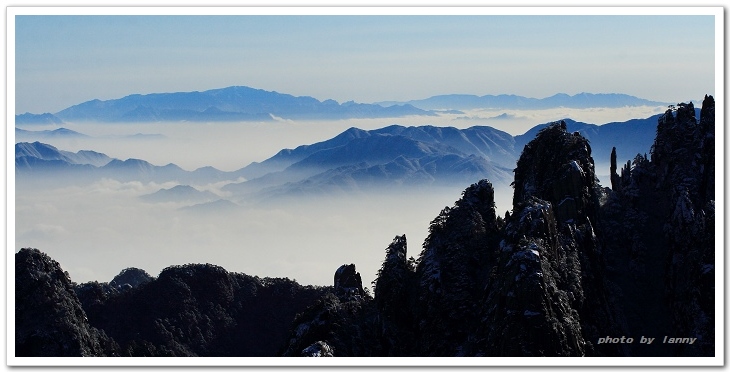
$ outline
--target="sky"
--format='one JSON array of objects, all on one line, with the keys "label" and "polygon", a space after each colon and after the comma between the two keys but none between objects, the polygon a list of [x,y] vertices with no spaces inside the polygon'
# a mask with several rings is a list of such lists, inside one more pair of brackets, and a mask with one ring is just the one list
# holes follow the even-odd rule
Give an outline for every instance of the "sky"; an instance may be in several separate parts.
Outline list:
[{"label": "sky", "polygon": [[14,16],[14,65],[9,53],[10,68],[14,67],[14,105],[16,114],[54,112],[93,99],[109,100],[135,94],[205,90],[237,85],[326,100],[369,102],[420,99],[441,94],[513,94],[542,99],[557,93],[622,93],[662,102],[681,102],[715,93],[715,17],[706,15],[473,15],[222,15],[27,15],[29,7],[10,11]]}]

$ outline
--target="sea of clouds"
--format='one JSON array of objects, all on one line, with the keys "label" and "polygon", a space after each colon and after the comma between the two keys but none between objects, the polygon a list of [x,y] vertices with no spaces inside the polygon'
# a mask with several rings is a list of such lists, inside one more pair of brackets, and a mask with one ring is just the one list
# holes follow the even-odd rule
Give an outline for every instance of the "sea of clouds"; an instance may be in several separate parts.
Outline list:
[{"label": "sea of clouds", "polygon": [[[50,178],[44,187],[24,187],[20,182],[9,186],[14,194],[14,212],[8,216],[14,225],[15,252],[23,247],[36,247],[57,260],[76,282],[109,281],[125,267],[138,267],[155,276],[166,266],[190,263],[213,263],[230,271],[262,276],[292,278],[303,284],[331,285],[335,270],[342,264],[355,263],[366,287],[374,279],[384,257],[385,249],[396,235],[407,234],[408,256],[418,257],[430,223],[445,206],[451,206],[460,196],[462,188],[441,188],[424,191],[407,190],[378,194],[366,193],[344,196],[302,198],[279,203],[242,206],[218,211],[189,210],[185,203],[148,203],[139,197],[172,187],[177,183],[127,182],[106,178],[87,183],[57,187]],[[450,126],[465,128],[476,125],[488,125],[514,135],[523,133],[535,125],[565,118],[597,124],[647,117],[665,111],[660,106],[617,109],[560,109],[527,111],[483,110],[429,117],[302,122],[284,120],[262,123],[187,123],[63,124],[67,128],[89,135],[82,138],[55,138],[42,141],[67,151],[94,150],[122,160],[130,158],[143,159],[155,165],[174,163],[188,170],[210,165],[225,171],[237,170],[255,161],[263,161],[281,150],[326,140],[351,127],[375,129],[394,124]],[[512,189],[498,184],[496,191],[497,214],[502,215],[511,208]],[[191,185],[200,190],[207,190],[225,198],[224,182]],[[55,129],[51,127],[32,126],[22,128],[32,130]]]}]

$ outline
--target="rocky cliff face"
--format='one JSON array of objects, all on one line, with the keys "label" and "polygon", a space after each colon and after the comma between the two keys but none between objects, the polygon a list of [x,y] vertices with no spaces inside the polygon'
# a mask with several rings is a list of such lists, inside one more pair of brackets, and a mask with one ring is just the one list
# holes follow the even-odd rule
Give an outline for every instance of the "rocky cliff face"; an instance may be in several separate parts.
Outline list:
[{"label": "rocky cliff face", "polygon": [[615,333],[617,326],[614,313],[607,299],[609,294],[603,273],[602,243],[593,226],[597,218],[600,192],[593,167],[590,146],[583,137],[567,132],[564,123],[557,123],[544,129],[525,148],[515,170],[515,191],[513,212],[506,220],[495,271],[487,285],[483,323],[485,339],[481,348],[484,355],[501,356],[575,356],[616,355],[621,352],[616,348],[596,349],[595,344],[600,335]]},{"label": "rocky cliff face", "polygon": [[490,273],[498,240],[497,230],[502,223],[501,219],[497,220],[494,208],[494,191],[489,181],[483,180],[466,189],[461,199],[457,201],[453,207],[444,209],[431,223],[428,236],[423,246],[416,272],[418,286],[415,290],[418,295],[417,312],[420,350],[428,355],[446,356],[451,355],[467,355],[473,352],[474,342],[471,336],[474,325],[479,322],[482,297],[485,279]]},{"label": "rocky cliff face", "polygon": [[16,255],[16,356],[271,356],[277,353],[296,314],[303,311],[331,288],[304,287],[288,279],[261,278],[228,272],[214,265],[189,265],[168,267],[156,279],[141,270],[132,268],[124,270],[109,283],[94,282],[75,285],[57,263],[38,250],[22,249]]},{"label": "rocky cliff face", "polygon": [[74,286],[67,274],[63,271],[58,263],[45,254],[35,249],[21,249],[15,256],[15,351],[17,357],[58,356],[86,357],[93,356],[119,356],[119,346],[104,333],[91,325],[74,290]]},{"label": "rocky cliff face", "polygon": [[635,159],[624,166],[619,177],[616,173],[618,184],[609,195],[602,211],[602,229],[607,237],[606,256],[609,266],[608,277],[620,287],[623,299],[620,303],[625,314],[627,327],[641,333],[673,337],[698,338],[693,344],[666,345],[647,347],[631,346],[632,355],[649,356],[670,354],[691,356],[714,355],[714,284],[715,280],[714,257],[715,242],[714,235],[714,98],[706,95],[697,121],[693,103],[672,106],[658,121],[656,138],[649,157],[638,154]]},{"label": "rocky cliff face", "polygon": [[350,264],[341,266],[336,272],[334,288],[347,289],[329,293],[321,298],[311,307],[296,317],[289,339],[281,352],[282,356],[305,356],[309,357],[332,356],[383,356],[382,341],[377,312],[372,297],[366,294],[354,265]]}]

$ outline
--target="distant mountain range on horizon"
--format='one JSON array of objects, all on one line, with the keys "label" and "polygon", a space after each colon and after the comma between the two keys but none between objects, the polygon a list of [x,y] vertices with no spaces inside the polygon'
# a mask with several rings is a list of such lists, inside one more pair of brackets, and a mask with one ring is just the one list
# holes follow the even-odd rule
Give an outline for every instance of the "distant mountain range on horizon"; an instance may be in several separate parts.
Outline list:
[{"label": "distant mountain range on horizon", "polygon": [[482,96],[461,94],[440,95],[418,100],[402,101],[390,101],[376,102],[381,105],[411,105],[426,110],[459,110],[482,109],[546,109],[562,107],[567,108],[617,108],[629,106],[665,106],[670,104],[648,100],[625,94],[610,93],[602,94],[584,93],[572,95],[560,93],[542,99],[503,94],[499,95],[486,95]]},{"label": "distant mountain range on horizon", "polygon": [[387,101],[372,103],[358,103],[351,101],[340,103],[331,99],[321,101],[308,96],[297,96],[243,86],[232,86],[226,88],[189,92],[138,94],[129,95],[119,99],[103,100],[95,99],[72,106],[58,112],[38,114],[27,113],[16,115],[16,125],[48,124],[61,125],[65,122],[162,122],[166,121],[209,122],[296,120],[335,120],[357,118],[390,118],[416,115],[431,116],[447,113],[462,113],[458,110],[479,109],[544,109],[561,107],[570,108],[613,108],[629,106],[660,106],[669,104],[617,93],[603,94],[583,93],[572,95],[561,93],[541,99],[510,95],[487,95],[483,96],[456,94],[434,96],[426,99],[403,102]]}]

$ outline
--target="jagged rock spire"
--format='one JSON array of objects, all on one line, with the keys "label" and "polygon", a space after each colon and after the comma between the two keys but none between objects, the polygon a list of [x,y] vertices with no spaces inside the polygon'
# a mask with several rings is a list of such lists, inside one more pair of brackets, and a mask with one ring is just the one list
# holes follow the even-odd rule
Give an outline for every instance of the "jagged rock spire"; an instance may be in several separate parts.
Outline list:
[{"label": "jagged rock spire", "polygon": [[362,280],[359,272],[357,272],[354,264],[346,264],[339,267],[336,271],[334,277],[334,287],[335,293],[339,296],[343,296],[347,297],[352,296],[363,296],[365,293],[362,284]]},{"label": "jagged rock spire", "polygon": [[556,217],[560,223],[568,221],[585,221],[586,217],[595,221],[598,204],[597,183],[590,145],[587,139],[576,133],[569,133],[562,123],[553,123],[539,132],[534,140],[526,145],[518,162],[515,171],[513,206],[516,206],[534,197],[550,202],[555,209]]},{"label": "jagged rock spire", "polygon": [[620,192],[621,183],[620,182],[620,178],[617,172],[617,158],[616,147],[613,147],[610,157],[610,173],[611,189],[615,192]]}]

